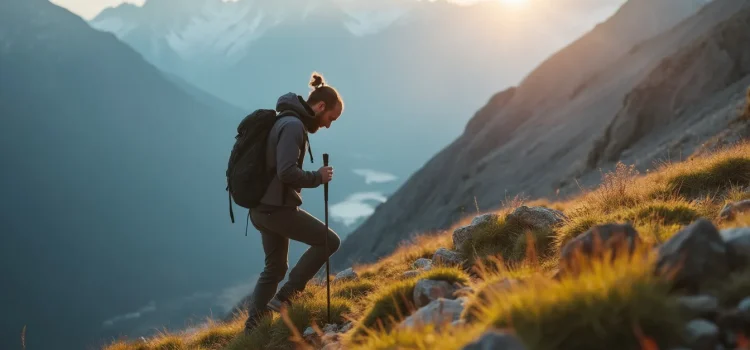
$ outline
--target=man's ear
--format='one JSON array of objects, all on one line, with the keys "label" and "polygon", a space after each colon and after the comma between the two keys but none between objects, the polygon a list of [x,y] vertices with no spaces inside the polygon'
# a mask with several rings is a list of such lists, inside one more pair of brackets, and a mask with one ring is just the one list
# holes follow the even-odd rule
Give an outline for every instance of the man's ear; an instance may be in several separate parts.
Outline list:
[{"label": "man's ear", "polygon": [[326,106],[324,101],[319,101],[315,106],[318,111],[318,112],[322,112],[326,110],[325,109]]}]

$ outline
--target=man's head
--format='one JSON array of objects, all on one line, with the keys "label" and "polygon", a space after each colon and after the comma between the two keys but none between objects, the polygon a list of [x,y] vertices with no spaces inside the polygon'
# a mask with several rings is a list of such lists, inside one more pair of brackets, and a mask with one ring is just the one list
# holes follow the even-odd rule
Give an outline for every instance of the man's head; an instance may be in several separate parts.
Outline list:
[{"label": "man's head", "polygon": [[[329,128],[333,122],[339,118],[343,111],[344,104],[336,89],[326,84],[322,75],[314,72],[311,79],[310,84],[313,88],[308,98],[307,102],[315,112],[315,116],[318,123],[318,128],[322,127]],[[309,131],[313,134],[317,129]]]}]

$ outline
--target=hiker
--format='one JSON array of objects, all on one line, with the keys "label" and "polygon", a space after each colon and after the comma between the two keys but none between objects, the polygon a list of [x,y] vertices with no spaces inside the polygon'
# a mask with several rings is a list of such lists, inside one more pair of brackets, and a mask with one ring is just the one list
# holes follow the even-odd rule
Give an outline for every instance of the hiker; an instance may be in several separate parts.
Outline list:
[{"label": "hiker", "polygon": [[[273,311],[279,312],[283,304],[289,305],[291,297],[304,290],[305,286],[340,246],[340,237],[331,229],[326,230],[325,224],[301,208],[302,199],[301,188],[316,188],[332,180],[333,168],[324,166],[316,171],[303,171],[302,166],[306,151],[312,156],[307,139],[307,132],[314,133],[321,127],[328,128],[342,113],[343,103],[336,89],[326,84],[322,75],[313,72],[310,84],[313,89],[306,100],[294,93],[288,93],[279,97],[276,108],[277,112],[291,112],[295,114],[279,118],[271,129],[267,142],[266,161],[268,169],[275,169],[275,174],[258,205],[248,211],[252,224],[261,234],[265,258],[265,267],[258,280],[253,292],[248,317],[246,321],[246,333],[256,327],[261,318]],[[288,269],[288,248],[290,239],[304,243],[310,246],[290,272],[287,282],[276,292],[278,284],[283,280]],[[328,248],[326,252],[326,235],[328,235]]]}]

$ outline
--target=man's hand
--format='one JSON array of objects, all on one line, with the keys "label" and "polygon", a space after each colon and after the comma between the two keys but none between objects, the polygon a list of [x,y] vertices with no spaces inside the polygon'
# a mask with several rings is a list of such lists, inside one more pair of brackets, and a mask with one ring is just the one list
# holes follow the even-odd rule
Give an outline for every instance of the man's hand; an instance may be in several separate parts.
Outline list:
[{"label": "man's hand", "polygon": [[318,171],[321,175],[323,184],[330,182],[333,176],[333,168],[329,166],[330,167],[322,166]]}]

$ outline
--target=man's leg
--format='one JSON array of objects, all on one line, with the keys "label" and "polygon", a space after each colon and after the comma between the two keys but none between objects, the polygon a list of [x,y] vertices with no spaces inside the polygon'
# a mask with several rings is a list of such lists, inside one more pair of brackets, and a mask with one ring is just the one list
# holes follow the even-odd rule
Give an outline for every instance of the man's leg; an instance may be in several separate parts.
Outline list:
[{"label": "man's leg", "polygon": [[[278,301],[285,302],[296,293],[303,291],[308,281],[312,279],[317,272],[325,263],[328,257],[338,250],[340,243],[340,238],[332,229],[326,230],[325,224],[302,209],[279,210],[258,218],[264,227],[281,236],[304,243],[310,246],[306,252],[301,256],[295,267],[291,270],[287,281],[277,294]],[[326,251],[326,235],[328,235],[328,251]]]},{"label": "man's leg", "polygon": [[272,299],[277,289],[279,283],[283,280],[288,268],[288,255],[289,239],[266,229],[263,224],[263,217],[267,214],[261,213],[254,213],[252,210],[250,214],[254,226],[261,232],[262,243],[265,255],[265,266],[255,286],[251,300],[252,303],[246,323],[246,329],[251,329],[255,327],[262,317],[270,313],[267,307],[268,302]]}]

